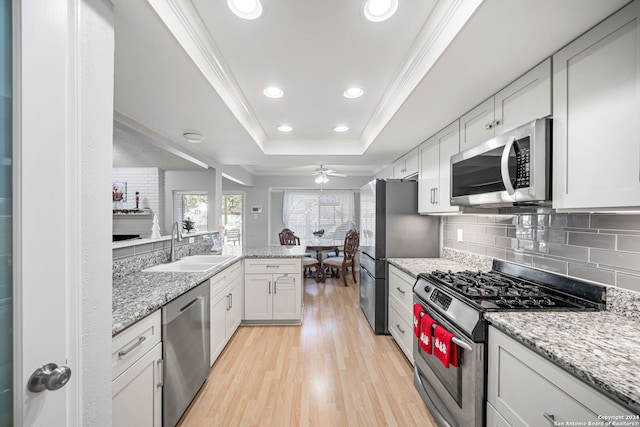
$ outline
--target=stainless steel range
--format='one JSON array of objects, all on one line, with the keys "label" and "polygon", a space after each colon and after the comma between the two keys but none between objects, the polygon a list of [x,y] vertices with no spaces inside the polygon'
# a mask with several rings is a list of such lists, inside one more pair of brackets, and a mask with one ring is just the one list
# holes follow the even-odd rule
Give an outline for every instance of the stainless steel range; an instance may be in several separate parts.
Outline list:
[{"label": "stainless steel range", "polygon": [[[485,421],[487,323],[482,316],[484,311],[513,310],[603,310],[605,301],[605,287],[598,285],[515,264],[494,260],[492,270],[488,272],[450,272],[435,271],[429,274],[420,274],[414,288],[414,303],[417,310],[414,321],[418,324],[428,324],[428,337],[422,337],[424,342],[434,343],[434,350],[428,352],[421,348],[419,336],[414,336],[414,384],[438,426],[483,426]],[[435,348],[444,344],[433,339],[441,336],[444,330],[454,335],[446,345],[450,353],[451,364],[446,364],[435,355]]]}]

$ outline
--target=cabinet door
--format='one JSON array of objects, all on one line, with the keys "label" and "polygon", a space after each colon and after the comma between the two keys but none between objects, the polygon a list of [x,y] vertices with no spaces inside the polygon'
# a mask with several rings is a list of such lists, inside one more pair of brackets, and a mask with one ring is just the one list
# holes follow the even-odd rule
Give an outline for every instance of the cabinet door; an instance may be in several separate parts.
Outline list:
[{"label": "cabinet door", "polygon": [[494,136],[493,122],[494,120],[494,97],[491,97],[461,117],[459,126],[460,134],[460,152],[487,140]]},{"label": "cabinet door", "polygon": [[229,294],[225,292],[219,292],[215,297],[211,299],[210,306],[210,316],[211,320],[210,331],[210,363],[212,366],[216,359],[223,349],[226,344],[227,339],[226,330],[226,320],[230,302]]},{"label": "cabinet door", "polygon": [[226,313],[226,339],[229,340],[240,324],[242,319],[242,308],[243,304],[242,293],[242,284],[239,277],[232,281],[228,289],[230,301],[229,309]]},{"label": "cabinet door", "polygon": [[573,209],[624,208],[640,206],[640,79],[640,2],[633,2],[554,55],[553,107],[554,113],[553,146],[553,207],[559,209]]},{"label": "cabinet door", "polygon": [[401,158],[393,163],[392,168],[392,178],[397,179],[403,178],[404,176],[405,164],[404,158]]},{"label": "cabinet door", "polygon": [[160,342],[112,382],[112,425],[120,427],[160,427],[162,423],[162,390],[160,365],[162,358],[162,346]]},{"label": "cabinet door", "polygon": [[486,415],[487,420],[486,421],[486,427],[512,427],[496,410],[491,404],[487,402],[486,409],[487,410]]},{"label": "cabinet door", "polygon": [[435,199],[437,204],[436,211],[440,213],[445,212],[456,212],[460,210],[457,206],[451,206],[450,201],[451,187],[451,171],[450,160],[452,156],[460,151],[460,144],[459,121],[456,121],[437,134],[437,139],[439,143],[439,185],[437,190]]},{"label": "cabinet door", "polygon": [[405,156],[405,168],[404,177],[411,176],[417,174],[419,170],[418,159],[418,149],[417,147],[414,149]]},{"label": "cabinet door", "polygon": [[419,147],[419,156],[420,168],[418,185],[419,187],[419,194],[418,203],[419,213],[430,213],[436,210],[434,195],[439,183],[439,145],[435,136],[428,140]]},{"label": "cabinet door", "polygon": [[272,319],[272,300],[273,286],[271,274],[247,274],[245,277],[245,296],[244,301],[245,320],[268,320]]},{"label": "cabinet door", "polygon": [[552,111],[551,92],[551,58],[549,58],[522,76],[495,95],[495,117],[494,134],[498,135],[536,119],[550,116]]},{"label": "cabinet door", "polygon": [[273,275],[274,284],[273,293],[273,320],[287,320],[300,318],[301,312],[301,275],[295,274],[290,275]]}]

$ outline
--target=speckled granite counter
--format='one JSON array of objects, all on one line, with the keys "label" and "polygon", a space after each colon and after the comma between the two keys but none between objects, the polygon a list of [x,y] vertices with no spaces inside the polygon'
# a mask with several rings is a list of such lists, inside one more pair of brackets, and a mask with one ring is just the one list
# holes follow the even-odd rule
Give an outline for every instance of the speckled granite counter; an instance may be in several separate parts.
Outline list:
[{"label": "speckled granite counter", "polygon": [[235,255],[233,258],[218,265],[212,270],[207,273],[145,272],[137,272],[113,279],[112,286],[112,335],[115,335],[160,308],[165,304],[230,266],[244,258],[301,258],[304,254],[304,247],[269,246],[252,248],[225,248],[225,254]]},{"label": "speckled granite counter", "polygon": [[455,260],[449,258],[388,258],[387,261],[404,272],[414,277],[421,273],[429,273],[434,270],[450,271],[477,270],[487,271],[491,270],[492,262],[491,258],[473,254],[467,254],[470,256],[462,257],[456,257]]},{"label": "speckled granite counter", "polygon": [[527,346],[536,352],[594,387],[636,413],[640,412],[640,321],[610,312],[498,312],[486,313],[485,317],[496,327]]}]

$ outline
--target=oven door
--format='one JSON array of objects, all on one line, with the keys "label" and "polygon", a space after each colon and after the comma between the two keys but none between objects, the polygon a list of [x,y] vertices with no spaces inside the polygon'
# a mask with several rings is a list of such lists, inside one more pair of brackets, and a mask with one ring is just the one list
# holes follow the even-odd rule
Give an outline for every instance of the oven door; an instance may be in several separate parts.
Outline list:
[{"label": "oven door", "polygon": [[474,343],[423,301],[414,296],[414,301],[422,305],[426,313],[430,316],[440,325],[452,333],[468,347],[458,346],[459,356],[459,366],[446,368],[433,354],[426,354],[419,346],[418,338],[414,336],[413,340],[414,362],[414,383],[418,391],[439,427],[446,426],[482,426],[484,422],[484,373],[485,349],[483,343]]}]

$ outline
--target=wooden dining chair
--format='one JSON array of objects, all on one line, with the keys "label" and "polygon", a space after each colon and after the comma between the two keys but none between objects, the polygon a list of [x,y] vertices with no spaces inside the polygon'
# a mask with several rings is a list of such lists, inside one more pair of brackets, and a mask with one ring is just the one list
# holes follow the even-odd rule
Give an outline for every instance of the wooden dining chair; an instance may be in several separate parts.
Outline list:
[{"label": "wooden dining chair", "polygon": [[355,284],[357,282],[354,265],[354,258],[359,247],[359,235],[357,231],[352,229],[347,233],[345,238],[342,256],[328,258],[322,262],[321,268],[323,272],[327,269],[334,268],[339,269],[345,286],[348,286],[346,277],[347,269],[351,267],[352,276]]}]

